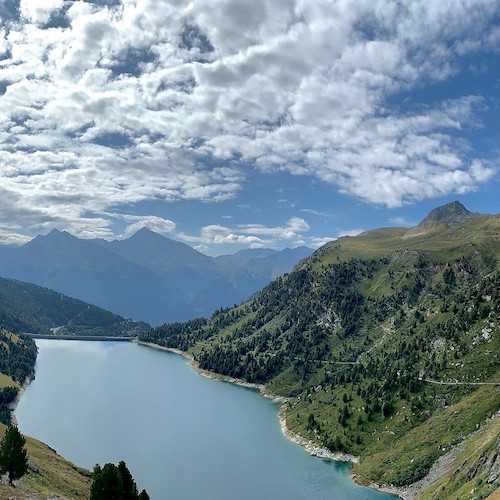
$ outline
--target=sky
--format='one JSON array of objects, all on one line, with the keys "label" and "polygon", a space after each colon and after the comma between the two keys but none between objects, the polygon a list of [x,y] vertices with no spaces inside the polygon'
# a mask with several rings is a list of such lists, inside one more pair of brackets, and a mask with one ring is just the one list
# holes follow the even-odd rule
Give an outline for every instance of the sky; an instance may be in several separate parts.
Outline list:
[{"label": "sky", "polygon": [[66,230],[81,238],[123,239],[144,226],[213,256],[246,248],[311,246],[315,248],[332,239],[379,227],[416,225],[432,208],[458,199],[471,211],[498,214],[500,189],[500,2],[496,0],[98,0],[0,0],[0,244],[21,244],[52,229]]}]

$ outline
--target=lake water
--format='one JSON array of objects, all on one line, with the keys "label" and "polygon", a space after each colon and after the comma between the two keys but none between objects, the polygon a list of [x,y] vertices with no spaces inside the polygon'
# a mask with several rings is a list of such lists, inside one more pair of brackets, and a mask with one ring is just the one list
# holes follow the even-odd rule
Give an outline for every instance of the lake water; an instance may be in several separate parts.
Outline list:
[{"label": "lake water", "polygon": [[79,465],[91,469],[97,463],[125,461],[141,489],[145,487],[153,500],[239,500],[388,499],[393,497],[355,485],[349,477],[347,465],[312,457],[301,447],[291,442],[282,435],[277,416],[277,404],[253,391],[230,384],[211,380],[197,374],[182,356],[144,346],[123,342],[91,342],[52,340],[36,340],[39,351],[35,378],[24,393],[15,412],[21,431],[45,442],[66,458]]}]

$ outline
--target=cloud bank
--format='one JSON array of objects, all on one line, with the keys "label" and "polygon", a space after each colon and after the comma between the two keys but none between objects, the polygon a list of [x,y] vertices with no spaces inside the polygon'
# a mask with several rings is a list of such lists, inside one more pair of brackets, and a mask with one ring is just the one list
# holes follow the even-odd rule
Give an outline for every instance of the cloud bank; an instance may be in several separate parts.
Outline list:
[{"label": "cloud bank", "polygon": [[[0,227],[10,234],[22,227],[31,234],[58,224],[81,236],[109,237],[113,235],[111,209],[147,200],[216,202],[236,198],[252,175],[280,172],[314,178],[347,195],[375,205],[393,207],[428,198],[472,191],[495,176],[495,168],[469,143],[468,130],[482,126],[479,118],[489,102],[479,94],[422,102],[400,97],[445,81],[460,73],[463,62],[481,53],[498,55],[500,3],[494,0],[444,2],[361,0],[344,1],[318,0],[212,0],[128,0],[103,2],[50,0],[20,0],[17,10],[0,9]],[[203,229],[198,243],[203,246],[209,238],[257,245],[275,229],[257,225],[239,228],[242,234],[211,225]],[[278,229],[285,240],[305,229],[299,218]],[[175,226],[160,224],[163,231],[171,231]]]}]

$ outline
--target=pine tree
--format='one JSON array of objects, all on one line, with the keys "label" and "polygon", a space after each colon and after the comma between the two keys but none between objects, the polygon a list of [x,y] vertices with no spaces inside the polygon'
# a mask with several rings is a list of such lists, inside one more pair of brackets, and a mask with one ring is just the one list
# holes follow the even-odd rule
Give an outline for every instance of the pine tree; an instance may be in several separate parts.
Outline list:
[{"label": "pine tree", "polygon": [[24,475],[28,469],[27,452],[25,446],[25,439],[16,426],[8,426],[6,430],[3,438],[0,443],[0,473],[3,474],[8,473],[9,483],[12,484],[15,479],[18,479]]},{"label": "pine tree", "polygon": [[149,496],[144,489],[139,495],[136,484],[124,461],[120,461],[118,466],[107,462],[102,469],[97,463],[94,469],[92,477],[92,482],[90,496],[90,500],[149,500]]},{"label": "pine tree", "polygon": [[93,481],[91,487],[90,500],[124,500],[124,493],[122,477],[117,467],[113,464],[107,462],[102,469],[98,465],[94,468]]},{"label": "pine tree", "polygon": [[138,497],[138,493],[137,486],[131,474],[124,461],[120,461],[118,465],[118,470],[122,478],[123,487],[124,493],[123,500],[136,500]]}]

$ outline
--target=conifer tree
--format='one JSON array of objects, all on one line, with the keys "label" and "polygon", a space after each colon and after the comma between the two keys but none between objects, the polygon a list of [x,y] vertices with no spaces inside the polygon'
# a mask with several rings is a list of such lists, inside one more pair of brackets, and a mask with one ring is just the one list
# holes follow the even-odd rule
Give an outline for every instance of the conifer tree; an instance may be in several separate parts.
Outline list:
[{"label": "conifer tree", "polygon": [[26,473],[28,469],[27,452],[25,446],[25,439],[16,426],[8,426],[6,430],[3,438],[0,443],[0,473],[3,474],[7,473],[9,478],[9,483],[12,484],[15,479],[19,479]]},{"label": "conifer tree", "polygon": [[137,500],[138,494],[137,486],[131,474],[124,461],[120,461],[118,465],[118,470],[121,476],[123,485],[123,500]]},{"label": "conifer tree", "polygon": [[93,470],[92,481],[90,496],[90,500],[149,500],[149,496],[144,489],[139,495],[136,483],[131,474],[124,461],[120,461],[118,466],[111,463],[106,464],[101,468],[98,463]]}]

